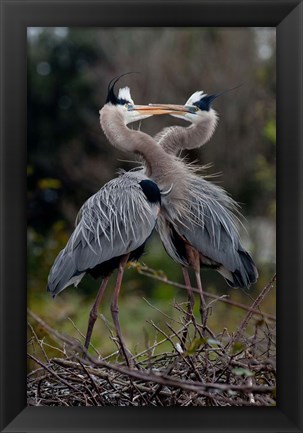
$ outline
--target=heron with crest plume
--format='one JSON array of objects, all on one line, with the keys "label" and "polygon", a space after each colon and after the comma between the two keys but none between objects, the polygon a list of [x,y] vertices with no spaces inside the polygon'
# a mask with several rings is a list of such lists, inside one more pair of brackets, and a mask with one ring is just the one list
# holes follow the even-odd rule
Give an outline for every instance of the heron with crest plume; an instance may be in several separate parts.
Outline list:
[{"label": "heron with crest plume", "polygon": [[97,296],[90,313],[84,348],[88,349],[99,306],[109,279],[114,270],[118,270],[111,307],[111,311],[122,355],[129,365],[131,361],[131,355],[125,345],[120,328],[118,309],[118,298],[125,266],[128,261],[138,260],[142,253],[146,242],[154,230],[161,204],[161,197],[166,194],[167,187],[172,183],[169,175],[167,180],[162,172],[164,166],[174,167],[175,156],[169,154],[148,135],[140,131],[131,130],[127,127],[129,123],[155,115],[172,113],[175,109],[143,105],[135,105],[127,87],[120,89],[117,97],[114,90],[118,78],[109,83],[107,100],[104,106],[100,111],[100,122],[105,134],[111,143],[120,150],[134,152],[141,155],[145,162],[146,168],[145,172],[125,172],[105,185],[95,194],[86,201],[80,210],[76,220],[76,226],[64,249],[59,253],[49,273],[47,290],[54,296],[72,284],[77,286],[86,273],[96,278],[103,277]]},{"label": "heron with crest plume", "polygon": [[[190,219],[185,214],[183,218],[173,219],[174,209],[173,197],[168,196],[162,201],[161,211],[157,220],[157,228],[164,246],[167,252],[175,262],[181,264],[192,308],[194,300],[192,293],[188,268],[193,268],[195,273],[196,281],[200,294],[200,306],[201,316],[205,318],[205,310],[206,306],[203,294],[200,272],[200,268],[212,268],[219,272],[231,287],[245,288],[256,282],[258,275],[253,259],[241,244],[238,228],[239,224],[239,213],[237,203],[228,195],[224,189],[216,185],[205,178],[194,173],[188,172],[187,184],[189,185],[187,192],[189,207]],[[198,148],[210,140],[217,126],[218,118],[216,111],[212,108],[212,104],[215,99],[229,91],[229,90],[217,94],[209,95],[201,91],[195,92],[185,103],[186,111],[170,114],[191,123],[189,127],[177,126],[167,127],[157,134],[154,138],[168,154],[173,155],[179,154],[181,150]],[[182,106],[165,104],[165,108],[177,109]]]}]

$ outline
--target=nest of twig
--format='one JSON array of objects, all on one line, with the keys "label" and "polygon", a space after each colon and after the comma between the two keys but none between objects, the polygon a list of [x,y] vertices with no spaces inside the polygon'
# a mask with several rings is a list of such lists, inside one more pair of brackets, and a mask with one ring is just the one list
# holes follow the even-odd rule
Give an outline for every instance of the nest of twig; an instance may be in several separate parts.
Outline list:
[{"label": "nest of twig", "polygon": [[[44,351],[43,342],[37,338],[33,325],[30,325],[32,337],[40,347],[44,360],[31,353],[27,355],[38,364],[39,368],[29,373],[27,387],[28,405],[37,406],[179,406],[268,406],[275,405],[276,399],[275,334],[275,322],[262,319],[257,320],[250,335],[246,334],[247,327],[256,310],[273,283],[274,278],[264,289],[248,311],[236,332],[230,336],[226,330],[215,336],[207,325],[199,325],[193,317],[177,330],[170,328],[169,335],[154,325],[164,338],[132,358],[133,365],[129,368],[119,355],[119,350],[108,358],[94,357],[83,351],[83,346],[78,342],[60,334],[34,314],[30,313],[33,323],[38,324],[58,342],[63,357],[49,359]],[[155,354],[155,348],[168,341],[171,345],[171,351]]]}]

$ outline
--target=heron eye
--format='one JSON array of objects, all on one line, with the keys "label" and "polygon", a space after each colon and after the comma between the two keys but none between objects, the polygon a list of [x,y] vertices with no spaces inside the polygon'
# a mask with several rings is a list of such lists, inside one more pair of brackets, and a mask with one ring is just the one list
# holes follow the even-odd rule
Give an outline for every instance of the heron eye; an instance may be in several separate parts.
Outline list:
[{"label": "heron eye", "polygon": [[196,113],[198,110],[199,112],[199,108],[196,106],[192,106],[190,109],[190,110],[192,113]]}]

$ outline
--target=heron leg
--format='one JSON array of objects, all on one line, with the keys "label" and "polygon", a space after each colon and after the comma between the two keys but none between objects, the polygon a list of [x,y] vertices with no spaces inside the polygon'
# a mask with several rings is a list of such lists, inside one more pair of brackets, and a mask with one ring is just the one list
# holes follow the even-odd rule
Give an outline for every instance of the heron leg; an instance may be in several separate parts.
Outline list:
[{"label": "heron leg", "polygon": [[119,298],[120,289],[124,272],[125,267],[129,257],[129,254],[125,254],[122,258],[119,264],[118,272],[115,286],[114,293],[111,305],[111,311],[113,320],[117,334],[121,349],[121,353],[125,360],[128,366],[131,366],[133,363],[131,356],[132,356],[126,347],[122,335],[120,327],[119,319],[118,296]]},{"label": "heron leg", "polygon": [[[184,266],[182,266],[182,270],[185,283],[188,296],[188,303],[186,317],[186,323],[189,323],[190,320],[193,316],[194,296],[192,290],[188,269]],[[188,332],[188,326],[187,326],[183,333],[182,338],[182,343],[185,344]]]},{"label": "heron leg", "polygon": [[[201,322],[203,326],[203,328],[206,324],[207,312],[206,303],[204,297],[201,279],[200,270],[200,260],[199,263],[198,270],[196,267],[195,271],[195,275],[196,279],[197,287],[199,291],[200,301],[200,309],[199,307],[201,318]],[[198,255],[198,259],[199,261],[199,257]]]},{"label": "heron leg", "polygon": [[188,303],[189,301],[188,308],[188,313],[191,314],[192,314],[192,310],[194,305],[194,296],[192,290],[190,279],[189,275],[188,270],[185,266],[182,266],[182,270],[185,283],[188,296]]},{"label": "heron leg", "polygon": [[84,345],[86,349],[87,350],[88,350],[94,325],[98,316],[98,312],[99,306],[101,301],[109,279],[110,278],[110,274],[104,278],[100,286],[94,303],[92,307],[90,312],[87,331]]},{"label": "heron leg", "polygon": [[198,251],[191,246],[190,245],[186,245],[186,249],[189,260],[190,263],[194,270],[195,274],[196,281],[197,287],[199,291],[200,303],[200,309],[199,307],[201,317],[202,325],[205,326],[206,324],[207,313],[206,308],[206,303],[204,297],[201,280],[200,271],[200,257]]}]

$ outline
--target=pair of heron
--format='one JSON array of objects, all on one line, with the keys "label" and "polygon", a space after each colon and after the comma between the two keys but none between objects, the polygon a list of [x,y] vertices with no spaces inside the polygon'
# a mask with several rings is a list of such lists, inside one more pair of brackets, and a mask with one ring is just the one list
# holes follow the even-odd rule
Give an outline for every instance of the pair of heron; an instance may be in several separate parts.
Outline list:
[{"label": "pair of heron", "polygon": [[[231,287],[247,287],[256,281],[258,274],[254,263],[248,252],[242,247],[237,228],[237,205],[223,189],[195,173],[194,168],[176,156],[182,149],[193,149],[201,146],[211,138],[217,125],[217,114],[210,105],[221,94],[208,95],[200,91],[194,93],[184,105],[162,104],[135,105],[131,97],[129,87],[124,87],[115,94],[115,86],[120,77],[109,83],[107,100],[100,112],[100,124],[110,143],[121,150],[140,154],[144,163],[143,168],[121,173],[118,177],[110,181],[84,203],[77,217],[75,229],[65,247],[58,255],[51,269],[48,280],[48,290],[54,296],[70,285],[77,285],[86,273],[102,280],[96,299],[90,313],[85,343],[85,347],[88,351],[92,332],[98,313],[98,308],[110,277],[114,270],[118,269],[111,310],[122,354],[129,365],[131,358],[123,340],[118,315],[118,298],[126,262],[138,260],[144,250],[145,244],[156,227],[166,251],[173,260],[181,265],[189,299],[189,309],[193,306],[194,301],[188,269],[193,268],[200,297],[200,309],[202,321],[206,310],[200,275],[200,267],[209,267],[218,271]],[[192,124],[188,127],[174,126],[164,129],[153,138],[141,131],[128,129],[127,124],[152,116],[151,115],[169,114],[187,120]]]}]

